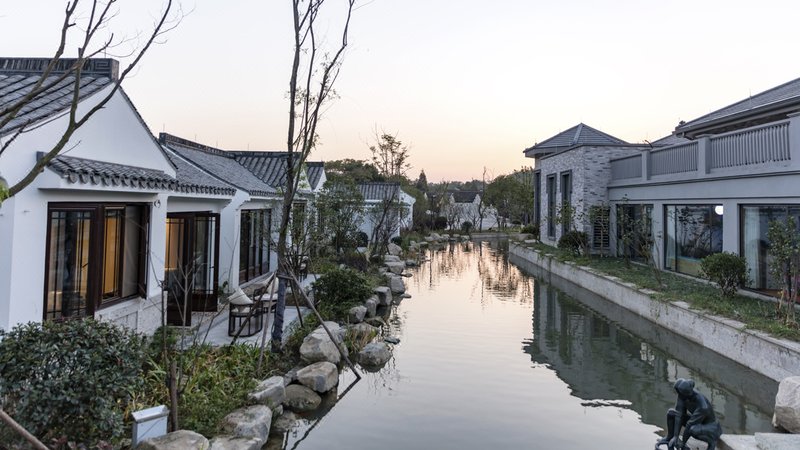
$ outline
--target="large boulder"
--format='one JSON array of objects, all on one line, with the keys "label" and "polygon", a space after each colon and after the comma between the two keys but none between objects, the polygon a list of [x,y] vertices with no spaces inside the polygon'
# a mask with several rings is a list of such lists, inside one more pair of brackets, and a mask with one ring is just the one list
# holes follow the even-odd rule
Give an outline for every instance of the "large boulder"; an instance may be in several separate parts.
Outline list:
[{"label": "large boulder", "polygon": [[268,437],[272,420],[272,410],[268,407],[264,405],[255,405],[236,410],[225,416],[222,422],[222,428],[224,432],[235,437],[253,437],[259,439],[262,445],[266,442]]},{"label": "large boulder", "polygon": [[367,310],[366,317],[374,317],[377,312],[378,298],[375,294],[366,300],[364,305]]},{"label": "large boulder", "polygon": [[356,324],[357,323],[363,322],[364,319],[367,313],[367,307],[362,305],[358,305],[351,308],[348,312],[348,322]]},{"label": "large boulder", "polygon": [[390,254],[386,254],[383,258],[384,263],[395,262],[401,262],[401,258],[399,256]]},{"label": "large boulder", "polygon": [[393,294],[400,294],[405,292],[406,288],[403,280],[401,276],[391,277],[390,284],[390,289]]},{"label": "large boulder", "polygon": [[323,361],[312,364],[301,369],[297,373],[298,381],[303,385],[319,393],[327,392],[339,383],[337,366],[327,361]]},{"label": "large boulder", "polygon": [[348,334],[357,340],[366,339],[370,339],[376,335],[377,335],[379,331],[376,327],[365,322],[357,324],[348,326],[347,329]]},{"label": "large boulder", "polygon": [[374,342],[366,345],[358,354],[359,362],[361,365],[369,367],[379,367],[384,365],[391,357],[391,353],[387,344],[383,342]]},{"label": "large boulder", "polygon": [[402,248],[398,245],[392,242],[388,244],[388,250],[389,254],[394,256],[398,256],[402,254]]},{"label": "large boulder", "polygon": [[295,384],[293,384],[286,387],[286,397],[284,401],[284,405],[293,411],[302,412],[315,410],[320,404],[322,400],[318,394],[306,386]]},{"label": "large boulder", "polygon": [[209,446],[209,441],[203,436],[195,432],[186,430],[180,430],[161,436],[144,440],[137,445],[136,450],[164,450],[207,449]]},{"label": "large boulder", "polygon": [[401,261],[396,261],[398,262],[386,262],[384,263],[388,269],[389,273],[390,272],[398,275],[404,272],[406,266],[405,262]]},{"label": "large boulder", "polygon": [[[310,363],[322,361],[327,361],[336,364],[340,363],[341,355],[335,344],[322,326],[321,324],[312,333],[305,337],[300,348],[300,353],[301,357],[305,362]],[[343,342],[344,332],[336,322],[325,322],[325,324],[333,336],[339,343]],[[342,344],[342,349],[346,350]]]},{"label": "large boulder", "polygon": [[792,433],[800,433],[800,376],[792,376],[784,379],[780,382],[778,391],[775,402],[775,412],[773,418],[773,425],[784,429]]},{"label": "large boulder", "polygon": [[215,437],[210,441],[210,446],[209,450],[260,450],[264,444],[261,440],[255,437],[239,437],[223,435]]},{"label": "large boulder", "polygon": [[391,305],[392,301],[392,297],[390,288],[385,286],[384,286],[374,288],[374,291],[378,298],[378,304],[383,306],[387,306]]},{"label": "large boulder", "polygon": [[290,411],[284,411],[278,418],[274,420],[271,429],[272,434],[281,434],[286,432],[290,430],[298,419],[298,416],[294,412]]},{"label": "large boulder", "polygon": [[261,382],[247,397],[253,402],[267,406],[274,409],[282,404],[285,396],[285,384],[284,377],[280,376],[274,376]]}]

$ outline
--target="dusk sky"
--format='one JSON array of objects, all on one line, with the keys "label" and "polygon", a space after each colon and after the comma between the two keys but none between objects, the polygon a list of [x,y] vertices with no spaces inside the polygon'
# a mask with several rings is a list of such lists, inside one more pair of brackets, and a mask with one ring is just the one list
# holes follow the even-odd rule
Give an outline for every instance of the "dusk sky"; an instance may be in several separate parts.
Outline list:
[{"label": "dusk sky", "polygon": [[[336,89],[339,96],[327,109],[319,130],[321,144],[312,155],[312,160],[369,159],[374,129],[389,131],[410,146],[411,179],[424,169],[430,181],[480,179],[484,166],[495,176],[533,163],[522,155],[524,148],[582,122],[632,143],[658,139],[672,131],[680,120],[688,120],[800,76],[797,27],[800,5],[795,1],[709,1],[575,0],[553,1],[519,0],[374,0],[360,2],[352,20],[350,45]],[[153,133],[164,131],[224,149],[285,150],[288,86],[292,41],[290,0],[186,0],[182,7],[190,12],[162,44],[151,49],[124,87]],[[50,56],[55,49],[65,2],[50,0],[1,0],[0,5],[0,47],[2,56]],[[159,0],[119,0],[119,14],[110,28],[119,36],[147,30],[163,2]],[[328,8],[344,10],[345,0],[328,0]]]}]

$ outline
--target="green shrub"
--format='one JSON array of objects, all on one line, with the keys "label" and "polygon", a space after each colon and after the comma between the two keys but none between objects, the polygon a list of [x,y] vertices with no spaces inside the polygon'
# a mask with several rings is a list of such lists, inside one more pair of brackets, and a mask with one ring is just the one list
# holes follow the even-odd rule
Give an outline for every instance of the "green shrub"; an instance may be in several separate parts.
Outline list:
[{"label": "green shrub", "polygon": [[473,223],[470,221],[465,221],[461,223],[461,227],[460,227],[462,232],[467,234],[471,232],[473,228]]},{"label": "green shrub", "polygon": [[[231,346],[212,347],[208,345],[194,345],[180,352],[176,351],[170,356],[176,360],[178,371],[178,415],[180,428],[193,430],[209,438],[221,433],[220,425],[223,418],[231,412],[248,404],[247,394],[256,386],[256,379],[265,378],[256,373],[259,347],[247,344],[239,344]],[[145,376],[146,388],[136,398],[135,408],[139,409],[159,404],[170,405],[169,392],[166,382],[168,371],[168,365],[160,359],[150,359]]]},{"label": "green shrub", "polygon": [[533,238],[538,240],[540,236],[539,226],[535,224],[530,224],[528,225],[527,225],[521,229],[521,233],[523,233],[533,235]]},{"label": "green shrub", "polygon": [[704,258],[701,262],[701,272],[704,277],[716,283],[720,290],[721,297],[726,298],[732,298],[736,293],[739,287],[745,285],[749,281],[747,264],[745,258],[732,253],[724,252],[710,255]]},{"label": "green shrub", "polygon": [[587,233],[573,230],[562,235],[557,244],[558,248],[569,250],[574,254],[579,255],[583,249],[587,248],[588,244]]},{"label": "green shrub", "polygon": [[390,241],[396,245],[401,246],[402,246],[403,240],[403,238],[399,236],[395,236],[390,239]]},{"label": "green shrub", "polygon": [[[29,431],[46,443],[55,439],[93,447],[104,441],[112,442],[122,437],[124,432],[123,413],[133,394],[140,386],[145,352],[144,339],[130,331],[110,323],[87,319],[61,322],[30,323],[18,326],[7,332],[0,331],[0,396],[3,400],[3,409]],[[15,438],[0,430],[0,441],[12,443]]]},{"label": "green shrub", "polygon": [[[358,271],[363,272],[367,270],[369,266],[369,262],[366,256],[354,249],[350,249],[345,251],[338,259],[339,264],[344,264],[348,267]],[[324,272],[329,272],[336,269],[335,266]]]},{"label": "green shrub", "polygon": [[363,274],[351,269],[341,269],[337,268],[322,275],[314,284],[315,299],[320,314],[327,320],[333,320],[345,318],[350,308],[364,302],[372,293],[372,287],[369,281]]},{"label": "green shrub", "polygon": [[446,217],[442,216],[438,216],[434,219],[433,228],[435,230],[444,230],[447,226],[448,221]]}]

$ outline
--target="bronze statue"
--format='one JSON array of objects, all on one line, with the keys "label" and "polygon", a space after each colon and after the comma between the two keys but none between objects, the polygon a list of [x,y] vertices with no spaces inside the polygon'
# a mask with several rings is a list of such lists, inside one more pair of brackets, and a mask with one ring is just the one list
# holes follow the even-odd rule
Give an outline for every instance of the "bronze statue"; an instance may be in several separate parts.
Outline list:
[{"label": "bronze statue", "polygon": [[[666,437],[659,440],[655,446],[656,450],[665,443],[669,450],[681,449],[687,449],[687,441],[692,437],[708,444],[708,450],[715,450],[717,442],[722,434],[722,428],[716,418],[710,401],[703,395],[694,389],[695,384],[693,380],[680,378],[675,382],[674,388],[678,396],[675,408],[669,410],[667,416],[668,432]],[[681,427],[685,427],[682,440],[680,436]]]}]

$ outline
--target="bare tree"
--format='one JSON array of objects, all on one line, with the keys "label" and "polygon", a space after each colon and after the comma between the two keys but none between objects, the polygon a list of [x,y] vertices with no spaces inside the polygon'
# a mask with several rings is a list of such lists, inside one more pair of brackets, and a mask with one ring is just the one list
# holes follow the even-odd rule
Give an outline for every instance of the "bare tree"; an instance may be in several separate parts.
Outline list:
[{"label": "bare tree", "polygon": [[397,134],[392,135],[384,131],[379,134],[375,129],[375,138],[376,144],[369,147],[373,155],[372,159],[380,174],[390,181],[400,181],[411,167],[408,162],[409,154],[409,150],[407,146],[397,138]]},{"label": "bare tree", "polygon": [[[81,19],[80,0],[67,1],[60,34],[60,40],[56,50],[37,81],[29,91],[18,99],[0,107],[0,131],[13,122],[28,106],[50,90],[66,82],[71,83],[71,100],[66,112],[67,122],[61,135],[51,148],[43,149],[44,154],[19,181],[7,188],[0,186],[0,202],[15,195],[33,182],[38,175],[67,145],[75,132],[89,121],[94,114],[101,110],[116,93],[125,79],[138,64],[151,45],[158,42],[159,38],[176,27],[183,16],[181,8],[173,8],[173,0],[167,0],[144,43],[136,50],[130,53],[132,60],[111,83],[111,88],[86,112],[78,113],[78,105],[81,100],[81,74],[89,59],[101,54],[106,54],[123,44],[131,43],[129,39],[117,39],[112,31],[106,39],[99,35],[110,28],[114,18],[119,14],[115,7],[118,0],[93,0],[89,3],[88,18]],[[33,123],[29,121],[15,128],[0,144],[0,155],[7,150],[13,142],[23,134],[31,130]],[[61,60],[67,46],[73,43],[69,33],[73,30],[80,30],[79,38],[75,42],[78,46],[76,59]]]},{"label": "bare tree", "polygon": [[339,43],[332,53],[323,51],[317,35],[317,21],[326,1],[322,0],[292,0],[294,43],[294,53],[289,85],[289,115],[287,139],[287,158],[285,184],[283,188],[283,199],[277,248],[279,287],[272,337],[273,350],[278,350],[282,341],[282,333],[285,305],[286,283],[292,276],[287,258],[287,239],[291,212],[300,179],[300,171],[317,142],[317,126],[325,105],[334,92],[333,87],[339,75],[348,41],[349,25],[356,0],[347,0],[345,10],[345,19],[341,28]]}]

